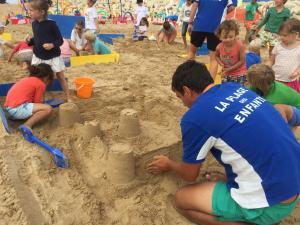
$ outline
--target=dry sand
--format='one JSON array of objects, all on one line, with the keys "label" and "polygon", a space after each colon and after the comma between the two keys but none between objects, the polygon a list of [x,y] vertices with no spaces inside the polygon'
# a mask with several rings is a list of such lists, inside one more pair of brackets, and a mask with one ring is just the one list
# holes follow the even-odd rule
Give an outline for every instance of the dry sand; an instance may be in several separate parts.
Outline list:
[{"label": "dry sand", "polygon": [[[174,159],[180,159],[181,149],[179,121],[185,110],[170,89],[170,79],[177,66],[185,60],[176,56],[184,53],[181,44],[177,43],[171,46],[163,46],[159,52],[154,43],[146,41],[134,43],[129,39],[132,25],[107,25],[102,27],[102,32],[125,33],[127,38],[116,41],[113,49],[121,54],[120,63],[114,64],[88,65],[81,67],[67,69],[66,74],[72,89],[74,77],[85,76],[93,77],[96,81],[92,99],[84,100],[73,97],[75,106],[68,104],[55,111],[49,119],[34,129],[35,134],[51,145],[61,149],[69,159],[70,169],[57,169],[47,153],[39,147],[25,141],[16,129],[19,124],[10,122],[14,130],[13,134],[0,138],[0,225],[7,225],[116,225],[154,225],[185,225],[192,224],[180,217],[170,204],[170,196],[184,183],[171,174],[155,176],[146,173],[145,166],[156,153],[165,154]],[[28,74],[15,63],[0,62],[1,75],[0,82],[14,82]],[[9,25],[6,30],[12,33],[15,40],[21,40],[30,29],[29,25]],[[203,180],[205,172],[222,171],[213,159],[209,157],[201,171],[199,181]],[[299,208],[296,213],[281,224],[296,224],[296,218],[300,224]],[[8,6],[0,5],[0,17],[8,11]],[[64,96],[60,94],[48,93],[46,97]],[[160,28],[152,26],[150,33]],[[207,63],[207,56],[199,59]]]}]

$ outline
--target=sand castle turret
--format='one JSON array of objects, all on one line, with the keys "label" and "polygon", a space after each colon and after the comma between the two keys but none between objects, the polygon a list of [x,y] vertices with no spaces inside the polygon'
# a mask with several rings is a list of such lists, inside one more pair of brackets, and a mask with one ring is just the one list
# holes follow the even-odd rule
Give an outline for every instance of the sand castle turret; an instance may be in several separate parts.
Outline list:
[{"label": "sand castle turret", "polygon": [[90,122],[86,122],[83,124],[78,124],[76,127],[75,131],[78,138],[83,140],[84,141],[90,141],[93,137],[100,136],[101,132],[100,130],[100,126],[98,121],[88,121]]},{"label": "sand castle turret", "polygon": [[122,109],[120,116],[120,120],[119,124],[118,131],[119,136],[127,138],[135,137],[139,135],[141,131],[140,126],[140,124],[137,111],[136,111],[132,109],[124,109],[123,111]]},{"label": "sand castle turret", "polygon": [[79,110],[76,104],[72,103],[65,103],[59,106],[59,124],[66,127],[74,125],[74,123],[80,122],[81,120]]},{"label": "sand castle turret", "polygon": [[135,161],[134,157],[133,152],[130,145],[126,144],[114,144],[110,149],[108,156],[108,165],[109,169],[107,171],[107,175],[111,182],[118,184],[122,184],[127,183],[131,181],[135,178]]}]

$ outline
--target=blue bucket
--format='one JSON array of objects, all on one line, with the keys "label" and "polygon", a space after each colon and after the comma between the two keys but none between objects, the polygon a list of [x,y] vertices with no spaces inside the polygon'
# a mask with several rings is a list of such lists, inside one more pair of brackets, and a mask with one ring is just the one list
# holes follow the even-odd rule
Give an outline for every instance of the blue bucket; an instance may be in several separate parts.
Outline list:
[{"label": "blue bucket", "polygon": [[199,47],[196,54],[197,56],[202,55],[208,55],[209,53],[209,51],[207,47],[207,43],[205,41],[205,44],[204,42],[200,48]]}]

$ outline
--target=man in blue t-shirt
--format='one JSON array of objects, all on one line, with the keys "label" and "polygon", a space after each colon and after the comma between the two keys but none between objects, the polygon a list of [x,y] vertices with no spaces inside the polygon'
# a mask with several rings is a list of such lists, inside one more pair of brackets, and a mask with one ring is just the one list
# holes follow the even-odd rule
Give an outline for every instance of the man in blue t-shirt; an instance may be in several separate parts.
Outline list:
[{"label": "man in blue t-shirt", "polygon": [[183,148],[183,162],[176,162],[163,155],[155,156],[154,161],[148,165],[148,171],[155,173],[172,171],[185,180],[190,181],[195,181],[199,174],[201,164],[206,158],[209,152],[216,158],[225,169],[226,175],[223,181],[202,183],[187,186],[177,191],[175,198],[175,204],[178,210],[186,217],[200,224],[230,224],[234,225],[251,224],[267,225],[276,223],[290,214],[297,203],[297,199],[300,189],[300,146],[290,129],[278,112],[267,101],[248,89],[235,83],[228,83],[214,86],[213,81],[205,65],[194,61],[187,61],[178,67],[172,79],[172,89],[176,94],[189,109],[184,115],[181,121]]},{"label": "man in blue t-shirt", "polygon": [[188,56],[189,59],[194,59],[198,48],[202,46],[203,42],[207,39],[207,46],[210,52],[210,72],[214,79],[216,75],[218,65],[215,56],[215,52],[217,45],[221,42],[215,34],[216,29],[225,18],[225,15],[234,9],[234,5],[232,0],[194,0],[190,16],[189,25],[188,30],[191,31],[191,41]]}]

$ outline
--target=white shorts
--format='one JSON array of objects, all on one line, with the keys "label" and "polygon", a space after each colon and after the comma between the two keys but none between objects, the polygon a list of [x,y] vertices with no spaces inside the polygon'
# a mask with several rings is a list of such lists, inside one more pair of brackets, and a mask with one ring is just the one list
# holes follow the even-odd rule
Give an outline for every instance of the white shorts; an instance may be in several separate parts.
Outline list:
[{"label": "white shorts", "polygon": [[33,55],[33,51],[30,49],[25,49],[27,50],[22,50],[17,53],[16,56],[17,61],[22,62],[31,62],[32,60]]},{"label": "white shorts", "polygon": [[11,119],[20,120],[26,119],[32,116],[33,112],[34,103],[25,103],[23,104],[18,106],[14,108],[10,107],[6,107],[6,109],[8,113],[9,114]]},{"label": "white shorts", "polygon": [[31,64],[33,65],[37,65],[43,63],[50,65],[53,71],[54,72],[56,73],[64,71],[65,67],[63,58],[61,56],[53,58],[48,60],[44,60],[37,57],[36,57],[34,53],[33,55]]}]

